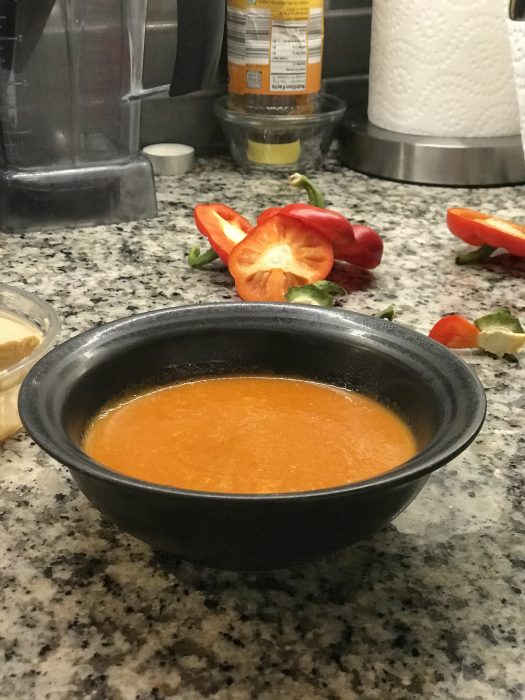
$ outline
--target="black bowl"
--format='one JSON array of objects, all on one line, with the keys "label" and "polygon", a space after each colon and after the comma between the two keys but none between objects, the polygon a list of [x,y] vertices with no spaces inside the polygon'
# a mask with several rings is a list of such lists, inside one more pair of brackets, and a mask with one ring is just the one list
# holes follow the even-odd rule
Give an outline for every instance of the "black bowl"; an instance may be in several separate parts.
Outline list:
[{"label": "black bowl", "polygon": [[[70,468],[73,478],[90,501],[111,521],[157,550],[172,552],[188,560],[224,569],[263,570],[302,564],[371,535],[398,515],[419,492],[431,472],[451,460],[471,443],[483,423],[486,406],[482,385],[466,364],[447,349],[424,336],[393,322],[354,313],[286,304],[225,304],[182,307],[150,312],[96,327],[63,343],[37,363],[24,381],[19,398],[19,414],[29,434],[45,451]],[[411,424],[420,448],[416,456],[396,469],[364,482],[311,492],[263,495],[233,495],[189,491],[146,483],[109,470],[84,454],[79,446],[86,423],[107,400],[138,384],[153,385],[199,376],[265,372],[303,377],[361,391],[395,408]]]}]

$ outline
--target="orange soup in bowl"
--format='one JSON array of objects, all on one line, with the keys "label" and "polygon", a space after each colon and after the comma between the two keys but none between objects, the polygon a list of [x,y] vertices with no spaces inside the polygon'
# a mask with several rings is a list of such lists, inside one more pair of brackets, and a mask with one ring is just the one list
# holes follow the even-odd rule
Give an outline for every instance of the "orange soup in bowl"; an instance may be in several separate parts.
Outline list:
[{"label": "orange soup in bowl", "polygon": [[253,494],[297,492],[328,488],[365,480],[392,469],[415,455],[417,448],[415,438],[406,423],[394,412],[380,403],[362,394],[316,382],[280,377],[229,376],[177,383],[130,396],[101,412],[88,426],[83,443],[85,452],[100,463],[114,470],[140,480],[185,489],[211,492]]}]

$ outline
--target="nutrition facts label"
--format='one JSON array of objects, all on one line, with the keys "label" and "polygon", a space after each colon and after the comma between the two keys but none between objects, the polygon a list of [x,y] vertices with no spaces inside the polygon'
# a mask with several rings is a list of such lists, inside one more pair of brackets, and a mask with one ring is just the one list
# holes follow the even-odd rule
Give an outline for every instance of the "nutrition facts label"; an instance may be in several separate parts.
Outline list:
[{"label": "nutrition facts label", "polygon": [[271,91],[304,91],[306,87],[308,49],[307,38],[308,21],[272,21],[271,40],[270,87]]},{"label": "nutrition facts label", "polygon": [[276,0],[256,0],[250,3],[242,0],[228,0],[228,57],[231,86],[234,92],[258,92],[262,94],[305,93],[319,91],[320,84],[323,32],[323,17],[322,0],[295,0],[291,2]]}]

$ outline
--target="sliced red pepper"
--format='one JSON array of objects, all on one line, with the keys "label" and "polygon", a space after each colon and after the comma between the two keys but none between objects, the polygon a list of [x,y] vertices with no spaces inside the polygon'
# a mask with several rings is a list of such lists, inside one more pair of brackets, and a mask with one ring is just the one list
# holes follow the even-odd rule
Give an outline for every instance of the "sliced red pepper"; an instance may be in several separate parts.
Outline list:
[{"label": "sliced red pepper", "polygon": [[222,203],[198,204],[194,209],[194,219],[199,231],[208,238],[211,246],[223,261],[227,264],[229,254],[235,245],[245,238],[249,231],[253,228],[253,224],[233,209]]},{"label": "sliced red pepper", "polygon": [[477,246],[481,246],[484,242],[479,236],[477,232],[477,221],[488,216],[474,210],[459,208],[452,208],[447,210],[447,225],[449,229],[454,235],[470,245]]},{"label": "sliced red pepper", "polygon": [[333,265],[333,251],[330,241],[311,227],[292,217],[276,214],[254,228],[246,238],[234,247],[229,257],[228,265],[235,282],[237,292],[244,301],[256,301],[284,302],[286,292],[292,287],[302,286],[314,282],[325,279]]},{"label": "sliced red pepper", "polygon": [[263,223],[276,214],[285,215],[302,222],[320,232],[331,241],[334,247],[334,255],[336,250],[342,249],[356,252],[356,247],[352,224],[342,214],[333,210],[321,208],[308,203],[295,203],[280,207],[273,207],[262,212],[257,219],[258,224]]},{"label": "sliced red pepper", "polygon": [[264,210],[257,216],[257,225],[264,223],[273,216],[278,213],[282,213],[282,211],[285,207],[274,206],[276,207],[271,207]]},{"label": "sliced red pepper", "polygon": [[263,223],[278,213],[298,220],[320,232],[332,242],[335,259],[347,261],[355,265],[369,269],[376,267],[381,261],[383,246],[383,242],[377,233],[368,227],[359,226],[359,235],[355,236],[355,228],[343,215],[336,211],[322,208],[308,203],[295,203],[280,207],[272,207],[262,212],[257,219],[258,224]]},{"label": "sliced red pepper", "polygon": [[501,248],[516,256],[525,256],[525,226],[519,225],[509,220],[488,214],[468,209],[452,208],[447,211],[447,225],[452,233],[468,244],[476,246],[489,246],[494,249]]},{"label": "sliced red pepper", "polygon": [[429,337],[437,341],[450,348],[458,349],[465,348],[474,348],[478,347],[478,338],[480,331],[475,325],[462,316],[457,314],[451,314],[440,319],[433,327],[429,333]]},{"label": "sliced red pepper", "polygon": [[263,223],[273,216],[278,213],[292,217],[318,230],[333,242],[339,242],[343,245],[354,244],[354,237],[352,224],[341,214],[335,210],[326,209],[307,203],[293,203],[280,207],[274,207],[264,210],[257,218],[257,224]]},{"label": "sliced red pepper", "polygon": [[358,249],[354,254],[349,252],[345,258],[339,258],[334,246],[334,257],[337,259],[343,259],[359,267],[367,269],[373,269],[379,265],[382,259],[383,249],[383,241],[377,232],[373,229],[365,225],[357,224],[353,224],[353,230],[355,239]]}]

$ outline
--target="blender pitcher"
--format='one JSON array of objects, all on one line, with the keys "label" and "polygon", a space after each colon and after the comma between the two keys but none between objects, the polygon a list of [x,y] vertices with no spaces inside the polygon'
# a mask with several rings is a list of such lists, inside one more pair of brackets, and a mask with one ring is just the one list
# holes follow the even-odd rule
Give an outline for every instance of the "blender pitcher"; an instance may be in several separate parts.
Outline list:
[{"label": "blender pitcher", "polygon": [[176,61],[172,84],[149,90],[142,90],[142,76],[147,0],[0,0],[0,231],[13,232],[85,224],[97,224],[145,218],[156,215],[154,179],[150,164],[139,152],[141,98],[150,96],[186,94],[202,88],[215,72],[222,42],[225,6],[224,0],[177,0],[178,35]]}]

